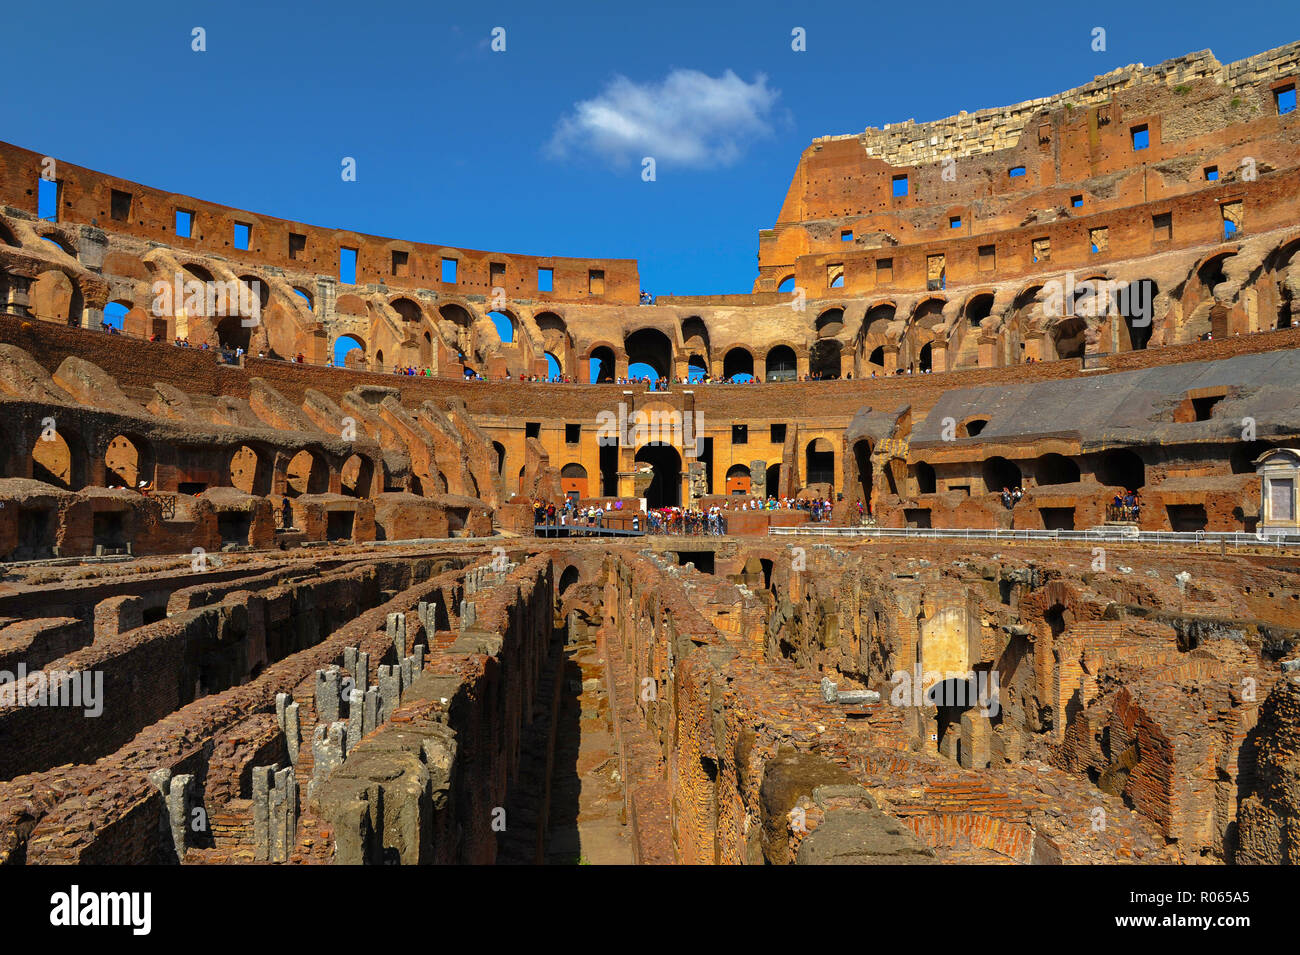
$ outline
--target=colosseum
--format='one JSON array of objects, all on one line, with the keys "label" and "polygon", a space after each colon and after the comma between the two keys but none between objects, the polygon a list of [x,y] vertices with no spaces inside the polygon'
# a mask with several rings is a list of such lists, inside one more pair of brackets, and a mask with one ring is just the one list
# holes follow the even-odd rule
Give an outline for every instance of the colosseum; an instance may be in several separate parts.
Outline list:
[{"label": "colosseum", "polygon": [[1288,864],[1300,858],[1300,137],[1300,41],[1226,64],[1207,51],[1112,71],[1073,89],[1005,107],[815,139],[801,153],[775,223],[758,233],[757,274],[747,293],[647,297],[633,259],[541,257],[418,243],[297,222],[170,193],[6,142],[0,156],[0,861],[17,864],[916,864],[981,863]]}]

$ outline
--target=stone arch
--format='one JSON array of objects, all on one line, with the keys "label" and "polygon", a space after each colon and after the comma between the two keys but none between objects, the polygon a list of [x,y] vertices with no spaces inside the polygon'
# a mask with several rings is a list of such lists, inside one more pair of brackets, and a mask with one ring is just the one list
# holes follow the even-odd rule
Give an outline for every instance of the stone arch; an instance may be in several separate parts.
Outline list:
[{"label": "stone arch", "polygon": [[230,485],[246,493],[259,496],[268,496],[271,492],[271,483],[272,469],[270,465],[270,455],[266,452],[248,445],[242,445],[232,453],[227,469]]},{"label": "stone arch", "polygon": [[731,466],[727,471],[725,477],[725,494],[730,495],[748,495],[752,488],[752,477],[750,468],[743,464],[738,463]]},{"label": "stone arch", "polygon": [[353,358],[354,363],[365,363],[365,342],[358,335],[351,333],[340,334],[336,339],[331,352],[336,366],[345,367],[349,358],[356,352],[360,352],[359,356]]},{"label": "stone arch", "polygon": [[835,379],[840,378],[842,346],[840,342],[833,338],[825,338],[816,342],[810,350],[809,357],[809,369],[810,375],[824,379]]},{"label": "stone arch", "polygon": [[303,449],[292,457],[285,468],[285,496],[296,497],[306,494],[319,494],[327,492],[329,487],[329,468],[323,456],[311,449]]},{"label": "stone arch", "polygon": [[1145,465],[1141,457],[1135,452],[1129,449],[1113,449],[1101,453],[1097,458],[1095,472],[1098,482],[1106,486],[1123,488],[1127,490],[1135,490],[1145,486]]},{"label": "stone arch", "polygon": [[636,462],[650,465],[653,477],[644,494],[648,507],[653,508],[681,505],[682,464],[681,456],[675,448],[666,444],[652,444],[643,446],[636,451],[634,458]]},{"label": "stone arch", "polygon": [[1021,485],[1023,481],[1021,470],[1015,463],[1001,456],[993,456],[984,461],[982,467],[982,474],[987,491],[991,493],[998,493],[1004,488],[1014,488]]},{"label": "stone arch", "polygon": [[1035,462],[1034,471],[1036,481],[1039,486],[1070,484],[1078,483],[1082,478],[1079,465],[1069,458],[1059,453],[1052,452],[1040,456]]},{"label": "stone arch", "polygon": [[341,493],[348,496],[359,498],[366,498],[371,496],[374,473],[373,465],[369,458],[358,453],[354,453],[346,459],[341,469]]},{"label": "stone arch", "polygon": [[730,379],[740,376],[749,376],[752,380],[754,373],[754,363],[753,356],[749,349],[742,346],[736,346],[729,349],[723,357],[723,378]]},{"label": "stone arch", "polygon": [[671,377],[674,365],[673,345],[668,336],[657,328],[648,327],[634,331],[625,337],[624,348],[629,367],[635,364],[644,364],[654,369],[658,377]]},{"label": "stone arch", "polygon": [[573,462],[563,466],[560,473],[561,483],[561,491],[564,496],[579,500],[589,497],[588,475],[584,466],[579,463]]},{"label": "stone arch", "polygon": [[794,381],[797,377],[797,357],[793,348],[785,344],[778,344],[769,349],[765,358],[766,376],[766,381]]},{"label": "stone arch", "polygon": [[[613,383],[616,379],[617,360],[614,346],[607,344],[598,344],[590,348],[584,360],[587,364],[590,383]],[[592,368],[592,362],[599,362],[598,368]]]},{"label": "stone arch", "polygon": [[420,305],[411,298],[404,296],[398,296],[389,301],[389,305],[399,316],[404,323],[418,324],[423,321],[425,314]]},{"label": "stone arch", "polygon": [[142,484],[153,485],[155,476],[155,465],[152,447],[148,441],[136,435],[118,434],[109,442],[104,455],[106,485],[116,485],[128,488],[140,488]]},{"label": "stone arch", "polygon": [[57,427],[41,430],[32,449],[30,458],[33,479],[67,490],[80,490],[84,483],[84,463],[78,461],[76,437]]},{"label": "stone arch", "polygon": [[832,337],[837,336],[843,331],[845,308],[838,306],[824,309],[818,316],[815,322],[815,331],[819,337]]}]

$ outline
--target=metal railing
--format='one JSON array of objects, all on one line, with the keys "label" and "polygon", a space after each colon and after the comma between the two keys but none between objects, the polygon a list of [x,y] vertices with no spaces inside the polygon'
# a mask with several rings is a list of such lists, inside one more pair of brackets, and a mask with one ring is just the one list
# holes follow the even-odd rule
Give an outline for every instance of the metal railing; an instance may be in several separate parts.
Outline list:
[{"label": "metal railing", "polygon": [[1300,534],[1273,534],[1238,532],[1209,532],[1141,531],[1135,528],[1095,528],[1081,531],[1020,529],[840,527],[805,525],[798,527],[769,527],[768,534],[774,536],[869,537],[893,539],[949,539],[1040,542],[1118,542],[1243,547],[1300,548]]}]

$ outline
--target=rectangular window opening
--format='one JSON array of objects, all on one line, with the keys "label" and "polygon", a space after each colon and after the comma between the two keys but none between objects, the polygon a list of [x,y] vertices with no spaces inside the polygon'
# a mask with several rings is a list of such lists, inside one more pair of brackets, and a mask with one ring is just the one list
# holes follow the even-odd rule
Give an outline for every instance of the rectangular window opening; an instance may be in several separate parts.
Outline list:
[{"label": "rectangular window opening", "polygon": [[1071,197],[1071,204],[1074,208],[1082,207],[1084,200],[1083,195],[1075,195]]},{"label": "rectangular window opening", "polygon": [[357,276],[357,250],[353,248],[341,247],[339,254],[339,280],[341,284],[355,285]]},{"label": "rectangular window opening", "polygon": [[458,260],[454,258],[449,258],[445,257],[441,259],[441,281],[446,284],[456,284],[457,280]]},{"label": "rectangular window opening", "polygon": [[233,230],[233,241],[235,249],[244,250],[248,250],[250,244],[251,234],[251,225],[235,222]]},{"label": "rectangular window opening", "polygon": [[1009,168],[1008,172],[1009,178],[1014,178],[1026,176],[1026,167],[1022,166],[1017,166]]},{"label": "rectangular window opening", "polygon": [[588,276],[589,284],[589,294],[594,295],[603,296],[605,291],[605,274],[603,269],[591,269]]},{"label": "rectangular window opening", "polygon": [[1157,242],[1162,242],[1172,240],[1172,213],[1161,213],[1152,216],[1153,230],[1153,239]]},{"label": "rectangular window opening", "polygon": [[732,444],[748,444],[748,438],[747,425],[732,425]]},{"label": "rectangular window opening", "polygon": [[906,174],[896,175],[892,178],[893,194],[896,197],[908,196],[909,192],[909,180]]},{"label": "rectangular window opening", "polygon": [[1132,144],[1134,151],[1139,151],[1147,149],[1149,145],[1149,128],[1145,123],[1131,128],[1131,134]]},{"label": "rectangular window opening", "polygon": [[176,236],[182,238],[187,238],[191,237],[194,213],[189,211],[177,209],[175,216],[175,228]]},{"label": "rectangular window opening", "polygon": [[112,189],[110,203],[110,216],[113,221],[125,222],[129,221],[133,195],[128,192]]},{"label": "rectangular window opening", "polygon": [[306,236],[301,234],[289,233],[288,240],[288,256],[290,260],[297,260],[304,251],[305,253]]},{"label": "rectangular window opening", "polygon": [[525,434],[526,438],[539,438],[540,434],[540,422],[526,422],[525,429]]},{"label": "rectangular window opening", "polygon": [[38,181],[38,217],[45,220],[58,221],[59,213],[59,201],[62,190],[62,182],[58,180],[52,180],[41,177]]},{"label": "rectangular window opening", "polygon": [[1285,115],[1296,110],[1296,89],[1294,84],[1275,90],[1275,102],[1278,115]]},{"label": "rectangular window opening", "polygon": [[1206,181],[1219,181],[1219,171],[1217,166],[1209,166],[1204,168],[1204,177]]},{"label": "rectangular window opening", "polygon": [[409,251],[392,250],[391,255],[391,275],[398,277],[405,277],[409,275]]},{"label": "rectangular window opening", "polygon": [[852,230],[842,230],[840,234],[841,241],[845,242],[849,242],[853,240],[854,234]]},{"label": "rectangular window opening", "polygon": [[892,262],[892,258],[886,259],[878,259],[876,262],[876,280],[877,284],[888,284],[893,282]]},{"label": "rectangular window opening", "polygon": [[962,220],[960,216],[950,216],[949,224],[951,229],[957,229],[961,228]]},{"label": "rectangular window opening", "polygon": [[537,279],[538,291],[549,292],[553,292],[553,269],[549,268],[538,268]]},{"label": "rectangular window opening", "polygon": [[772,424],[770,427],[770,439],[773,444],[784,444],[786,440],[787,425],[783,423],[779,424]]},{"label": "rectangular window opening", "polygon": [[980,272],[990,272],[996,270],[996,246],[991,244],[978,247],[978,267]]},{"label": "rectangular window opening", "polygon": [[565,428],[565,439],[567,444],[578,444],[580,440],[581,424],[566,423]]}]

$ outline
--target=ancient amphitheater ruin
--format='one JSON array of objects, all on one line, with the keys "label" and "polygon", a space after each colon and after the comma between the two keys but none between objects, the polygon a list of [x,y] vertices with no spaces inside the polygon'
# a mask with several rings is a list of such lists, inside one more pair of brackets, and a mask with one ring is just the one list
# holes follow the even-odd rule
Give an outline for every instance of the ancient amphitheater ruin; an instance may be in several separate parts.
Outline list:
[{"label": "ancient amphitheater ruin", "polygon": [[802,152],[775,225],[758,233],[758,275],[749,293],[643,300],[636,260],[547,258],[415,243],[285,220],[162,191],[18,146],[0,145],[0,861],[11,863],[1290,863],[1300,860],[1300,224],[1300,42],[1228,64],[1203,51],[1014,106],[816,139]]}]

